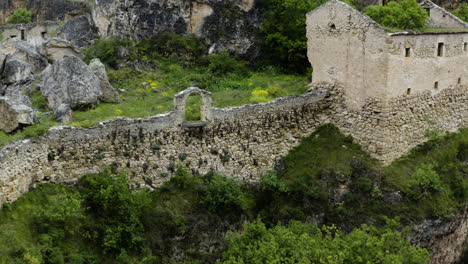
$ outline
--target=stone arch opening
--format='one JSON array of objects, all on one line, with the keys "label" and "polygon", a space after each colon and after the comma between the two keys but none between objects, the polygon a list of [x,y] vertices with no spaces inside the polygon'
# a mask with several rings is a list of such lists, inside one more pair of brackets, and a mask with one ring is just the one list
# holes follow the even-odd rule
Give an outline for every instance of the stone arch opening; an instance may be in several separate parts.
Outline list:
[{"label": "stone arch opening", "polygon": [[[197,87],[191,87],[175,95],[174,100],[174,105],[175,119],[176,125],[187,127],[202,127],[207,125],[212,118],[212,94],[209,92],[204,90]],[[199,110],[199,115],[197,112],[197,107]]]}]

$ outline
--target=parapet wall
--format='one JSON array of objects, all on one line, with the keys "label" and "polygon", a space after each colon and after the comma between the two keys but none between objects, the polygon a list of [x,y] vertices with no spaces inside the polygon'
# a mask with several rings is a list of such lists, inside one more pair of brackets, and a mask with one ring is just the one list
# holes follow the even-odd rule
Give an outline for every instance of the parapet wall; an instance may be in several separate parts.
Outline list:
[{"label": "parapet wall", "polygon": [[[99,171],[104,166],[109,166],[114,170],[126,170],[135,186],[157,187],[170,178],[178,164],[184,164],[196,173],[205,173],[213,169],[241,181],[258,181],[261,175],[274,167],[275,163],[292,148],[298,145],[303,137],[310,135],[319,126],[326,123],[334,123],[345,133],[353,136],[372,156],[387,163],[408,152],[411,148],[427,139],[423,132],[436,127],[448,131],[453,131],[467,126],[468,114],[468,87],[462,86],[445,90],[436,95],[424,94],[400,97],[385,105],[375,100],[370,100],[360,111],[348,109],[344,101],[342,89],[322,83],[321,88],[302,95],[281,98],[269,103],[222,109],[211,107],[211,94],[194,87],[175,95],[175,109],[169,113],[143,119],[120,118],[105,122],[94,128],[55,127],[38,140],[15,143],[0,149],[0,204],[13,201],[38,183],[75,181],[81,176]],[[184,122],[185,101],[190,93],[199,93],[202,98],[202,121],[195,123]]]}]

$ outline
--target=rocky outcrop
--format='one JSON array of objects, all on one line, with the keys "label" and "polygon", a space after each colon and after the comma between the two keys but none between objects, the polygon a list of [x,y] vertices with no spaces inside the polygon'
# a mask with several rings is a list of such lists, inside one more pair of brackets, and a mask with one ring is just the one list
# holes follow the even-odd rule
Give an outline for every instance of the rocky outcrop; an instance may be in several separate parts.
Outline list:
[{"label": "rocky outcrop", "polygon": [[468,209],[467,209],[457,216],[447,220],[442,219],[432,220],[426,220],[413,228],[413,233],[411,237],[413,244],[427,248],[431,253],[432,264],[456,264],[463,256],[464,251],[468,248]]},{"label": "rocky outcrop", "polygon": [[75,45],[79,47],[84,47],[92,44],[94,40],[99,39],[98,30],[94,25],[92,19],[87,16],[82,16],[75,19],[71,20],[67,22],[61,27],[57,31],[57,36],[65,39],[71,42]]},{"label": "rocky outcrop", "polygon": [[3,84],[8,85],[19,82],[23,82],[32,79],[32,65],[29,64],[21,60],[13,54],[6,55],[6,57],[3,70],[1,75]]},{"label": "rocky outcrop", "polygon": [[73,114],[72,110],[68,104],[62,104],[58,106],[54,113],[54,117],[58,122],[63,123],[71,122],[73,119]]},{"label": "rocky outcrop", "polygon": [[55,110],[61,103],[69,104],[71,108],[79,108],[79,107],[92,105],[97,103],[100,96],[102,96],[102,92],[100,88],[100,80],[93,72],[89,66],[79,59],[75,57],[66,57],[63,59],[58,61],[54,64],[47,67],[43,74],[43,83],[41,89],[42,94],[48,99],[48,107]]},{"label": "rocky outcrop", "polygon": [[260,30],[261,10],[255,7],[255,0],[227,0],[223,1],[213,0],[196,1],[186,0],[169,0],[163,1],[141,0],[128,1],[120,0],[97,0],[93,12],[93,19],[99,31],[101,37],[111,37],[128,38],[136,40],[147,39],[162,33],[195,34],[205,39],[210,46],[210,51],[214,52],[226,49],[239,55],[253,55],[259,52],[258,37]]},{"label": "rocky outcrop", "polygon": [[86,0],[2,0],[0,3],[0,24],[5,24],[7,21],[9,16],[16,10],[20,8],[25,8],[33,12],[33,22],[50,21],[60,20],[61,21],[67,21],[89,12],[90,6],[90,1]]},{"label": "rocky outcrop", "polygon": [[14,98],[6,97],[0,97],[0,130],[9,133],[13,131],[23,125],[29,125],[34,123],[34,118],[35,116],[34,111],[31,107],[26,105],[19,101],[14,100]]},{"label": "rocky outcrop", "polygon": [[102,93],[102,94],[99,98],[100,101],[104,102],[113,103],[117,103],[121,102],[118,92],[113,88],[108,79],[108,78],[104,64],[98,59],[96,58],[91,61],[89,65],[94,74],[99,78],[100,82],[100,86]]},{"label": "rocky outcrop", "polygon": [[47,57],[48,61],[52,64],[62,59],[67,56],[71,56],[80,57],[81,55],[80,51],[69,42],[63,39],[52,38],[46,41],[41,45],[40,51],[43,56]]}]

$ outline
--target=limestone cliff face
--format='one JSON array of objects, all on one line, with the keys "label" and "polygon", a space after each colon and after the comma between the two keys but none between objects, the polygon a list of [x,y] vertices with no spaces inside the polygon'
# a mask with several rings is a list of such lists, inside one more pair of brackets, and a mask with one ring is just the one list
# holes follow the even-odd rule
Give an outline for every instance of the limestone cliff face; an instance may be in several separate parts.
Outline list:
[{"label": "limestone cliff face", "polygon": [[210,46],[210,51],[214,52],[226,49],[240,55],[252,55],[257,53],[259,45],[255,45],[259,38],[261,14],[260,8],[255,8],[255,0],[200,0],[196,1],[188,0],[95,0],[93,12],[93,17],[101,37],[115,37],[130,38],[136,40],[146,39],[162,33],[194,34],[205,39]]},{"label": "limestone cliff face", "polygon": [[89,12],[89,0],[0,0],[0,24],[5,24],[7,21],[9,16],[16,10],[20,8],[25,8],[33,12],[33,22],[54,21],[58,20],[63,21],[67,21]]}]

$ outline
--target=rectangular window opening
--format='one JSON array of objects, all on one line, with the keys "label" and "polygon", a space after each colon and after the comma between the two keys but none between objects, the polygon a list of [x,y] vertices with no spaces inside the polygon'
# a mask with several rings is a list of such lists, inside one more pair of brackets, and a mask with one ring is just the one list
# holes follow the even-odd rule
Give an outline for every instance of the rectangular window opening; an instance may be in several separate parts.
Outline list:
[{"label": "rectangular window opening", "polygon": [[43,39],[46,39],[47,35],[47,32],[41,32],[41,35]]},{"label": "rectangular window opening", "polygon": [[424,8],[424,9],[427,13],[430,17],[430,8]]},{"label": "rectangular window opening", "polygon": [[23,30],[21,30],[21,40],[25,40],[25,31]]},{"label": "rectangular window opening", "polygon": [[405,57],[410,57],[411,53],[411,48],[405,48]]},{"label": "rectangular window opening", "polygon": [[468,51],[468,44],[466,41],[464,44],[464,50],[465,52]]},{"label": "rectangular window opening", "polygon": [[14,38],[18,37],[15,35],[10,35],[10,38],[14,39]]},{"label": "rectangular window opening", "polygon": [[438,81],[437,80],[434,84],[434,89],[438,89],[439,85]]},{"label": "rectangular window opening", "polygon": [[407,88],[406,93],[408,95],[412,94],[411,93],[411,88]]},{"label": "rectangular window opening", "polygon": [[444,49],[444,43],[438,43],[437,56],[441,57],[442,55],[443,57]]},{"label": "rectangular window opening", "polygon": [[458,78],[457,83],[459,86],[461,83],[461,78]]}]

